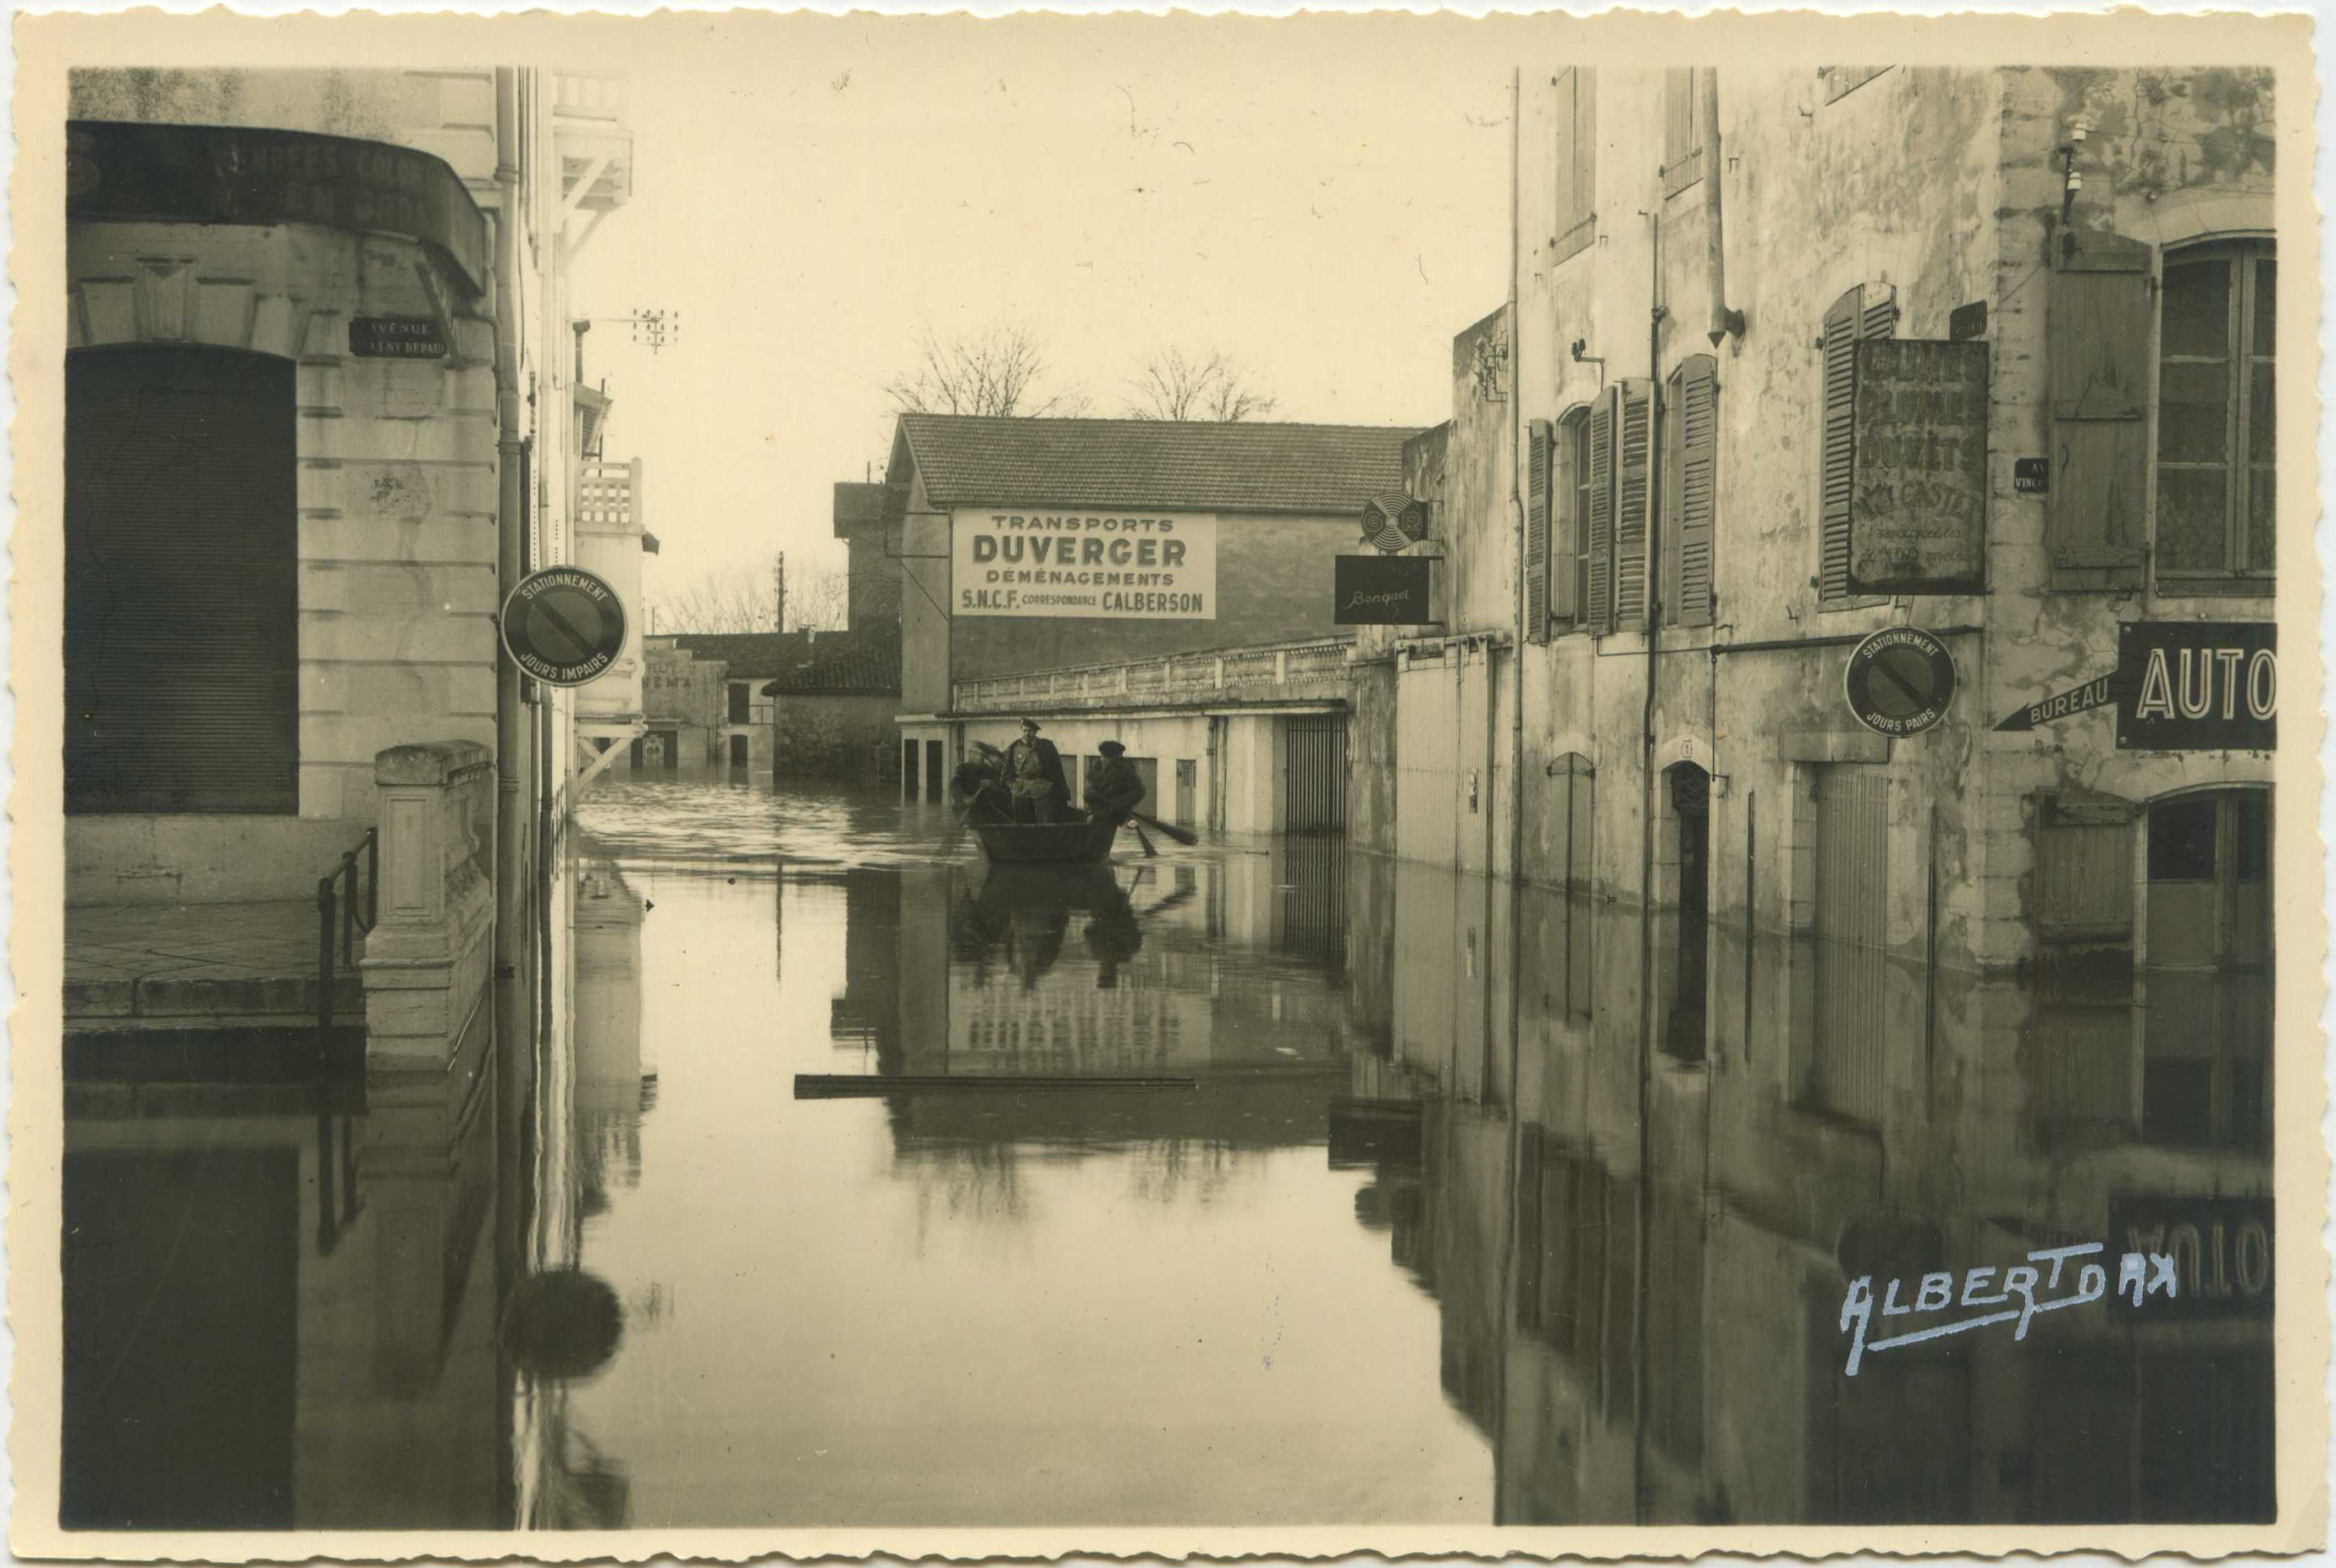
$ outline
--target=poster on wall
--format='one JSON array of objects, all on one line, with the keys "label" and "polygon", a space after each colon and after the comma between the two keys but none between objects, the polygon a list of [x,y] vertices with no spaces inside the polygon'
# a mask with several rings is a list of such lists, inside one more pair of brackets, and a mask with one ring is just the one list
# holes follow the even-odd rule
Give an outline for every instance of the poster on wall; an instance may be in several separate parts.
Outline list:
[{"label": "poster on wall", "polygon": [[1856,345],[1849,576],[1851,591],[1861,593],[1932,594],[1975,592],[1983,589],[1989,360],[1986,343],[1868,339]]},{"label": "poster on wall", "polygon": [[1213,515],[1107,509],[965,508],[952,513],[952,610],[958,616],[1135,619],[1217,619],[1216,519]]}]

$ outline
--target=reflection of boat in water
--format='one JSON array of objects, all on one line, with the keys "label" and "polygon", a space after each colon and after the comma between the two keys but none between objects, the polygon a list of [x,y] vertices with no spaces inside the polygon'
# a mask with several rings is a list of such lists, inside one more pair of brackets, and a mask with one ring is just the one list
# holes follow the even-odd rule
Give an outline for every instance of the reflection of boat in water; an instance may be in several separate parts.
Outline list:
[{"label": "reflection of boat in water", "polygon": [[977,889],[959,904],[952,939],[958,958],[982,969],[995,952],[1031,987],[1059,959],[1075,914],[1087,917],[1083,934],[1087,949],[1101,965],[1097,983],[1105,989],[1115,986],[1117,967],[1135,953],[1143,940],[1127,891],[1109,868],[1100,864],[991,863],[981,875]]},{"label": "reflection of boat in water", "polygon": [[1002,865],[1046,864],[1090,865],[1103,862],[1110,853],[1119,830],[1117,824],[1083,821],[1051,823],[1006,823],[977,821],[969,823],[989,862]]}]

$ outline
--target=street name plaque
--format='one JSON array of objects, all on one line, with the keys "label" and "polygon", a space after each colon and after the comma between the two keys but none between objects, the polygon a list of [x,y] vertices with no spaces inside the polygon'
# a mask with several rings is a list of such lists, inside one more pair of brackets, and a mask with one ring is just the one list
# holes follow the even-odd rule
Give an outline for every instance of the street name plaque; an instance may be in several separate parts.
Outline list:
[{"label": "street name plaque", "polygon": [[557,567],[531,573],[516,586],[502,606],[501,632],[506,648],[525,674],[547,684],[564,687],[583,686],[603,674],[624,648],[627,623],[624,609],[615,590],[597,575],[575,567]]}]

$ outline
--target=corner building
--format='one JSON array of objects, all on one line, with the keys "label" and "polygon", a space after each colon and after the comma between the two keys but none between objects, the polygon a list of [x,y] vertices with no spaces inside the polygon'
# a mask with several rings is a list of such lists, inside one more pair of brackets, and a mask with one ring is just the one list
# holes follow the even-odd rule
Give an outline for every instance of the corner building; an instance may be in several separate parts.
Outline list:
[{"label": "corner building", "polygon": [[[1358,652],[1356,834],[1376,849],[1650,911],[1652,983],[1718,1042],[1751,989],[1722,973],[1707,930],[1786,940],[1796,1049],[1760,1066],[1783,1099],[1870,1125],[1921,1097],[1934,999],[1902,1018],[1895,972],[2028,974],[2020,1005],[2051,1030],[2050,1119],[2189,1151],[2267,1151],[2270,1124],[2272,785],[2276,703],[2273,416],[2277,276],[2271,70],[1834,68],[1542,69],[1521,73],[1516,297],[1455,340],[1453,419],[1406,449],[1407,488],[1430,504],[1442,628],[1367,628]],[[1950,650],[1960,682],[1934,728],[1893,738],[1859,722],[1844,692],[1854,645],[1894,626],[1926,628]]]}]

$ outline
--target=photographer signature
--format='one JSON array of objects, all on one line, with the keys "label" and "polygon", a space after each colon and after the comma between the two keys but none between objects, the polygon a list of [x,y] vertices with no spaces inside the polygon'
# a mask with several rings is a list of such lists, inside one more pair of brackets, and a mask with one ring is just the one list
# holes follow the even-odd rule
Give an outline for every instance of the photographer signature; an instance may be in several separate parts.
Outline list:
[{"label": "photographer signature", "polygon": [[[2004,1269],[2001,1290],[1993,1290],[1995,1266],[1973,1267],[1965,1274],[1959,1304],[1963,1307],[1994,1307],[2019,1299],[2019,1305],[1868,1340],[1867,1334],[1876,1304],[1872,1276],[1861,1276],[1848,1282],[1839,1324],[1844,1334],[1854,1329],[1844,1373],[1855,1377],[1864,1355],[2017,1320],[2013,1339],[2025,1339],[2031,1320],[2039,1314],[2101,1300],[2107,1291],[2107,1272],[2102,1262],[2084,1261],[2075,1269],[2074,1293],[2041,1300],[2038,1291],[2059,1289],[2065,1264],[2105,1251],[2105,1243],[2092,1242],[2029,1251],[2027,1262]],[[2117,1290],[2121,1297],[2130,1289],[2132,1304],[2138,1309],[2146,1297],[2161,1294],[2171,1300],[2179,1293],[2174,1256],[2129,1251],[2120,1257]],[[1911,1303],[1900,1304],[1901,1279],[1890,1279],[1879,1306],[1883,1319],[1940,1313],[1957,1304],[1952,1273],[1935,1271],[1920,1277]],[[2033,1265],[2049,1261],[2049,1278]]]}]

